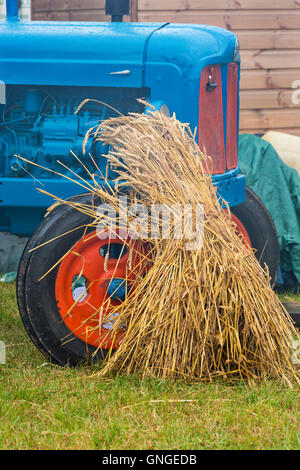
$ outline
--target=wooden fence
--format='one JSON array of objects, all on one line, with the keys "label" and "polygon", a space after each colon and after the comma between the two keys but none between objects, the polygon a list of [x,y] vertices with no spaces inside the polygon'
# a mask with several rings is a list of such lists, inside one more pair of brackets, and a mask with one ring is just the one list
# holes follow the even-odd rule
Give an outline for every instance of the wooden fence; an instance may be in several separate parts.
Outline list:
[{"label": "wooden fence", "polygon": [[[131,17],[126,17],[124,21],[132,21],[149,22],[147,21],[209,24],[226,28],[237,34],[241,45],[242,68],[240,90],[240,131],[253,133],[262,132],[272,129],[293,134],[300,135],[300,95],[295,87],[300,86],[300,0],[131,0]],[[105,17],[104,0],[32,0],[32,11],[33,19],[53,20],[104,21],[109,19]]]}]

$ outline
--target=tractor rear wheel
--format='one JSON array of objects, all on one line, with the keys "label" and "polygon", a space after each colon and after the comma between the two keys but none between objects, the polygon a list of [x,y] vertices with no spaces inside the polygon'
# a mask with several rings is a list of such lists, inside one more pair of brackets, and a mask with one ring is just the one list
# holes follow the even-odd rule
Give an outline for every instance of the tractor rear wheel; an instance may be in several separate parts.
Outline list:
[{"label": "tractor rear wheel", "polygon": [[[24,325],[29,335],[39,350],[53,362],[62,365],[76,365],[81,362],[102,360],[110,348],[116,350],[124,332],[120,326],[120,331],[115,337],[109,334],[115,318],[109,317],[110,310],[124,301],[128,291],[133,288],[138,276],[143,275],[142,268],[145,264],[143,254],[148,252],[148,247],[139,240],[124,239],[120,237],[98,238],[95,227],[88,227],[93,221],[91,217],[68,205],[62,204],[54,209],[45,219],[27,244],[20,262],[17,280],[17,297],[20,314]],[[98,206],[101,202],[98,197],[91,200],[91,195],[82,195],[70,199],[82,204]]]},{"label": "tractor rear wheel", "polygon": [[245,202],[235,207],[231,208],[232,220],[237,224],[237,231],[243,235],[246,242],[254,249],[255,255],[264,269],[266,264],[268,266],[272,287],[275,283],[280,263],[280,248],[276,229],[273,221],[268,211],[265,206],[259,198],[250,188],[246,187],[246,195]]},{"label": "tractor rear wheel", "polygon": [[[110,308],[120,304],[147,269],[144,256],[147,252],[148,246],[139,240],[122,240],[118,238],[112,241],[102,240],[96,235],[95,227],[88,226],[93,222],[92,217],[69,205],[62,204],[51,211],[29,241],[21,258],[17,280],[17,297],[20,314],[25,327],[32,340],[41,352],[53,362],[62,365],[75,365],[87,361],[101,361],[106,355],[109,348],[116,349],[122,338],[122,328],[114,338],[110,337],[110,330],[114,319],[109,317]],[[262,265],[267,264],[273,281],[275,281],[279,262],[279,248],[276,231],[270,216],[260,199],[247,187],[245,203],[232,209],[232,216],[237,226],[237,230],[242,233],[246,242],[256,249],[256,255]],[[87,194],[70,199],[74,202],[97,206],[101,203],[100,199]]]}]

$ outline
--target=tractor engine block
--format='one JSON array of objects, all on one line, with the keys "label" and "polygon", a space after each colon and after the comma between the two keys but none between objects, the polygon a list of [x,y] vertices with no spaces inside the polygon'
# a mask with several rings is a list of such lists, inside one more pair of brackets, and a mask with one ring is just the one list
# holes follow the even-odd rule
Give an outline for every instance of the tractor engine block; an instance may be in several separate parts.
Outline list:
[{"label": "tractor engine block", "polygon": [[[93,131],[83,147],[83,143],[86,135],[89,130],[97,127],[100,122],[109,117],[116,116],[120,113],[125,114],[129,112],[143,112],[143,105],[137,102],[137,98],[145,98],[148,91],[140,89],[125,89],[101,88],[101,97],[98,89],[83,90],[78,87],[48,87],[16,86],[10,95],[10,86],[7,91],[7,103],[2,108],[2,122],[0,122],[0,177],[17,177],[51,178],[56,177],[55,172],[62,172],[68,175],[64,166],[70,168],[69,174],[76,173],[81,175],[85,171],[81,164],[75,159],[74,154],[93,171],[91,154],[103,176],[111,178],[111,172],[107,167],[106,155],[109,149],[99,141],[94,142]],[[75,114],[78,107],[85,99],[89,99],[83,107]],[[22,161],[18,155],[28,160],[34,164]]]}]

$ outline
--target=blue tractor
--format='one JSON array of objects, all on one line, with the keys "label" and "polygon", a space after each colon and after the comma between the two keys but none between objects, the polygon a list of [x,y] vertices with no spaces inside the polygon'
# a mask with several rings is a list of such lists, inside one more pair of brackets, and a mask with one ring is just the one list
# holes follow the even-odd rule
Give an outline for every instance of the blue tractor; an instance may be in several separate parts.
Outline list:
[{"label": "blue tractor", "polygon": [[[72,169],[69,175],[67,169],[63,175],[83,177],[83,168],[72,155],[77,155],[87,166],[91,165],[90,153],[100,170],[99,179],[103,185],[113,184],[114,174],[107,164],[108,147],[90,137],[86,143],[86,153],[82,149],[87,130],[95,123],[115,115],[115,109],[124,114],[145,112],[145,106],[137,99],[142,98],[161,112],[175,114],[180,121],[189,123],[192,129],[197,128],[196,140],[212,157],[212,177],[220,196],[228,202],[237,229],[254,249],[262,265],[268,264],[271,278],[275,280],[279,262],[279,248],[276,231],[266,208],[253,192],[245,186],[245,177],[239,173],[237,152],[240,60],[238,40],[234,34],[221,28],[199,25],[156,23],[124,23],[122,18],[129,10],[129,1],[106,1],[107,14],[112,15],[112,22],[102,23],[36,22],[20,22],[18,15],[18,0],[7,0],[7,17],[0,25],[0,230],[19,235],[31,236],[20,263],[17,284],[18,303],[23,322],[31,338],[44,354],[58,364],[75,364],[92,355],[101,359],[108,347],[102,347],[101,340],[105,325],[96,334],[94,326],[100,318],[89,319],[94,308],[98,313],[106,296],[111,296],[114,302],[121,302],[126,293],[118,283],[122,277],[122,268],[113,283],[114,289],[106,287],[105,292],[89,289],[69,316],[70,306],[75,298],[74,280],[80,269],[76,261],[61,257],[74,246],[86,259],[85,285],[90,284],[89,276],[102,276],[103,260],[108,257],[105,245],[82,243],[87,231],[74,229],[89,224],[89,218],[70,206],[60,205],[43,218],[47,208],[54,202],[51,198],[37,191],[39,187],[63,199],[72,197],[81,202],[91,203],[91,195],[80,194],[80,187],[62,176],[62,164]],[[121,256],[117,242],[115,248],[109,252],[109,265],[114,268]],[[76,115],[75,110],[83,100],[90,100]],[[93,332],[90,336],[83,324],[88,325]],[[28,162],[21,161],[16,155],[24,157]],[[128,252],[120,259],[125,263]],[[47,276],[42,276],[55,265]],[[31,249],[43,245],[37,251]],[[51,244],[43,244],[53,239]]]}]

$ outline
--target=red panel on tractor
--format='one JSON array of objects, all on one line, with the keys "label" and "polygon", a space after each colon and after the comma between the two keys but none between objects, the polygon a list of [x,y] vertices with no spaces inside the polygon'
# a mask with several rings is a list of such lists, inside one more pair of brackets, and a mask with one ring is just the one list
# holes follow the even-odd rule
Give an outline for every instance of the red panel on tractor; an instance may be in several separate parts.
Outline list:
[{"label": "red panel on tractor", "polygon": [[226,157],[227,169],[232,169],[237,167],[238,160],[237,149],[237,128],[238,124],[237,119],[238,95],[238,65],[234,63],[228,65],[227,93],[227,113],[226,146]]},{"label": "red panel on tractor", "polygon": [[224,140],[223,117],[222,86],[220,65],[206,66],[202,71],[201,76],[200,88],[199,107],[198,143],[201,150],[206,152],[206,154],[212,158],[212,162],[206,170],[209,173],[219,174],[225,172],[225,155]]}]

